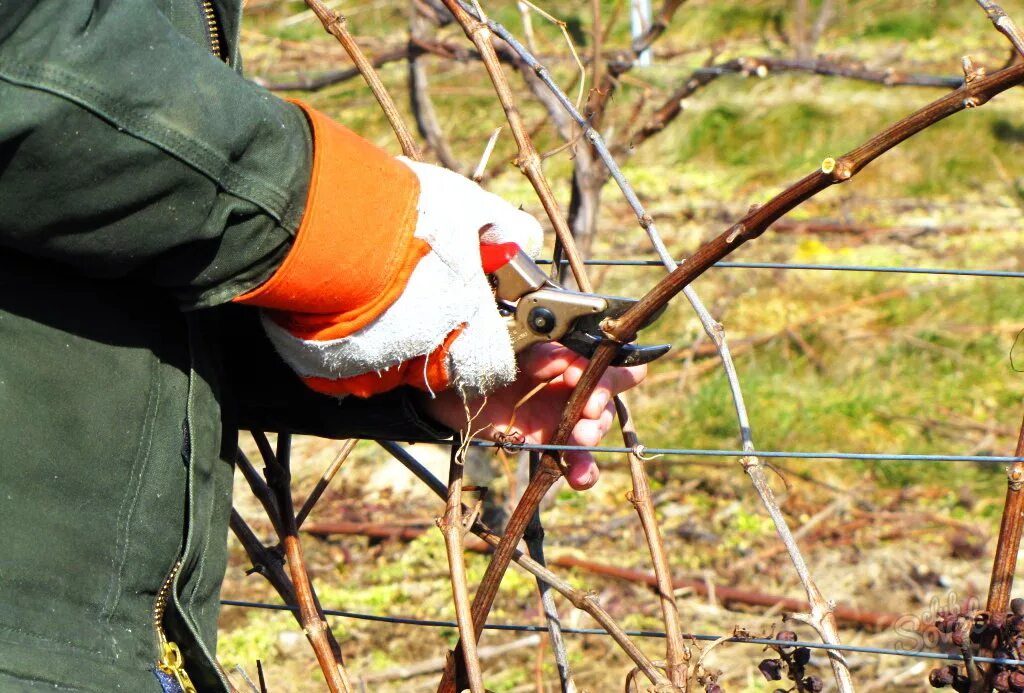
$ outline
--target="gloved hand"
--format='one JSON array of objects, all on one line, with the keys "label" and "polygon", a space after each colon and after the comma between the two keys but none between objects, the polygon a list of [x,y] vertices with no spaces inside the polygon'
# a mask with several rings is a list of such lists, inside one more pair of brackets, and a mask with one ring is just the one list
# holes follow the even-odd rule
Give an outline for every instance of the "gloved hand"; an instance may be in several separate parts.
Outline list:
[{"label": "gloved hand", "polygon": [[[238,300],[265,306],[264,321],[267,334],[284,360],[314,389],[328,394],[369,396],[407,383],[435,393],[450,386],[471,396],[488,392],[515,379],[516,366],[509,336],[481,267],[479,243],[516,243],[534,257],[541,248],[542,230],[536,219],[456,173],[402,158],[381,160],[382,152],[313,110],[306,109],[314,128],[314,171],[305,215],[292,252],[269,282]],[[338,203],[339,198],[364,209],[361,215]],[[351,150],[338,157],[338,138]],[[330,232],[349,241],[321,240]],[[381,286],[370,291],[362,282],[378,282]],[[336,257],[332,266],[317,251]],[[345,257],[346,245],[354,249],[353,257]],[[394,275],[381,281],[381,272]]]}]

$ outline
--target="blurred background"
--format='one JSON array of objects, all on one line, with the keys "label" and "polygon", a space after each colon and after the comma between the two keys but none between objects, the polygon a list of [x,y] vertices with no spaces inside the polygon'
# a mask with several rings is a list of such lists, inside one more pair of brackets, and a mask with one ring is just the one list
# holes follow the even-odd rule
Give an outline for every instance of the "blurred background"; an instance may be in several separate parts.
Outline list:
[{"label": "blurred background", "polygon": [[[505,0],[482,4],[489,15],[529,41],[567,93],[576,98],[582,76],[583,101],[621,67],[598,124],[676,258],[684,257],[782,188],[949,90],[961,80],[963,55],[992,72],[1012,60],[1011,48],[972,1],[763,0],[683,2],[643,61],[631,52],[631,2],[549,0],[538,7],[564,23],[565,32],[536,9]],[[759,450],[1011,456],[1024,410],[1024,342],[1022,278],[787,268],[718,267],[693,285],[727,330]],[[842,642],[885,647],[930,647],[911,632],[943,606],[985,596],[1005,486],[1004,465],[988,463],[773,459],[773,486],[823,593],[843,604],[898,620],[885,628],[840,621]],[[821,193],[729,258],[733,262],[1024,271],[1021,214],[1024,207],[1024,94],[1014,89],[983,107],[953,116],[888,153],[848,183]],[[444,620],[454,619],[442,536],[433,524],[444,505],[375,443],[361,441],[307,522],[347,521],[350,532],[304,536],[307,557],[323,606],[356,612]],[[647,463],[675,577],[702,583],[677,592],[684,628],[702,634],[795,632],[815,640],[811,630],[782,619],[784,610],[717,598],[715,585],[794,598],[803,594],[774,530],[735,457],[671,455]],[[412,123],[412,102],[433,104],[430,158],[470,173],[504,117],[482,66],[458,26],[430,22],[430,4],[381,0],[329,4],[342,14]],[[302,98],[395,154],[401,153],[378,106],[340,48],[301,2],[248,1],[242,26],[246,75],[286,95]],[[652,365],[649,381],[631,400],[640,438],[648,448],[737,449],[736,417],[715,350],[681,296],[643,340],[673,342],[673,353]],[[544,514],[549,558],[568,557],[650,572],[649,558],[627,493],[630,477],[622,455],[606,454],[600,485],[584,494],[561,488]],[[431,691],[457,631],[332,618],[350,671],[370,691]],[[324,683],[304,637],[288,614],[227,606],[222,615],[220,658],[229,670],[240,664],[252,677],[260,659],[271,691],[320,691]],[[657,258],[614,184],[599,180],[585,192],[596,213],[574,218],[592,260]],[[505,65],[557,196],[568,211],[581,147],[544,109],[515,65]],[[525,634],[489,632],[481,645],[509,645],[508,651],[483,663],[487,687],[496,692],[559,690],[550,653]],[[596,592],[603,606],[628,628],[661,629],[657,599],[644,583],[560,567],[573,584]],[[619,691],[632,665],[606,637],[569,635],[569,652],[580,690]],[[855,654],[848,656],[859,690],[922,690],[933,662]],[[488,485],[489,516],[497,520],[524,483],[518,456],[488,451],[473,458],[466,483]],[[727,691],[775,691],[758,670],[762,647],[738,644],[718,646],[706,658]],[[482,185],[544,218],[530,185],[514,166],[515,145],[506,127],[488,161]],[[533,578],[514,569],[507,574],[491,622],[542,624]],[[638,297],[664,274],[659,266],[591,266],[598,291]],[[297,439],[294,454],[296,498],[302,499],[340,449],[338,441]],[[223,597],[279,603],[235,545]],[[235,505],[266,540],[273,531],[241,480]],[[410,451],[445,476],[448,449],[417,444]],[[559,602],[565,624],[593,628],[590,618]],[[399,538],[366,537],[368,526],[414,530]],[[471,588],[480,580],[487,558],[467,555]],[[815,651],[808,669],[830,679],[828,661]],[[663,657],[663,640],[641,640],[651,658]],[[1007,13],[1024,20],[1024,2],[1006,2]]]}]

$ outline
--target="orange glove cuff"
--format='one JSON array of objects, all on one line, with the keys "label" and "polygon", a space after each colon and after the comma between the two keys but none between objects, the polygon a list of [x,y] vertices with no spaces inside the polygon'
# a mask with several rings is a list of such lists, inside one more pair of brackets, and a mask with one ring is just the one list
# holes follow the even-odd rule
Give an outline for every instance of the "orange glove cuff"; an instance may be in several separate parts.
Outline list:
[{"label": "orange glove cuff", "polygon": [[302,338],[315,338],[316,333],[329,326],[332,339],[346,336],[369,324],[399,297],[418,261],[430,250],[425,242],[414,238],[419,182],[412,170],[355,133],[301,102],[292,101],[304,111],[312,128],[313,160],[305,211],[292,248],[273,276],[261,286],[234,299],[238,302],[284,312],[273,317]]},{"label": "orange glove cuff", "polygon": [[373,372],[347,378],[335,379],[312,377],[303,377],[303,381],[309,388],[321,393],[336,396],[354,395],[358,397],[365,398],[391,390],[403,385],[408,385],[424,391],[439,392],[447,389],[450,383],[450,378],[447,366],[447,356],[451,345],[464,329],[464,324],[447,335],[444,343],[427,356],[421,356],[378,372]]}]

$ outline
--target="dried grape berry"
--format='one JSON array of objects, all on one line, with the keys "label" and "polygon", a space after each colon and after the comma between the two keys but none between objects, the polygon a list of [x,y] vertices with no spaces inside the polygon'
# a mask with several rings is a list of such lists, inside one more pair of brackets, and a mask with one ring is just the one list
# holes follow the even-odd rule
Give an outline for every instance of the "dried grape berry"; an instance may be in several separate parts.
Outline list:
[{"label": "dried grape berry", "polygon": [[764,659],[758,666],[759,671],[761,672],[768,681],[778,680],[782,680],[782,672],[783,662],[779,659]]}]

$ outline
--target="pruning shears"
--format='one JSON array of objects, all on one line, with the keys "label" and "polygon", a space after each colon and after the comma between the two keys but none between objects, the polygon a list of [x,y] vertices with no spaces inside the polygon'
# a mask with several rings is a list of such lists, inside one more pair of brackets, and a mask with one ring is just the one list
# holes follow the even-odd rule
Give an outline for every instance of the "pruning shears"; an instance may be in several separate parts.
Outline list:
[{"label": "pruning shears", "polygon": [[[499,310],[505,317],[514,349],[518,353],[537,343],[556,341],[589,359],[604,338],[601,323],[606,319],[619,317],[638,301],[631,299],[578,292],[563,288],[548,277],[516,243],[480,245],[483,268],[491,283]],[[634,366],[648,363],[666,354],[672,346],[668,344],[649,346],[623,344],[611,365]],[[650,318],[642,327],[646,327],[660,317],[663,309]]]}]

